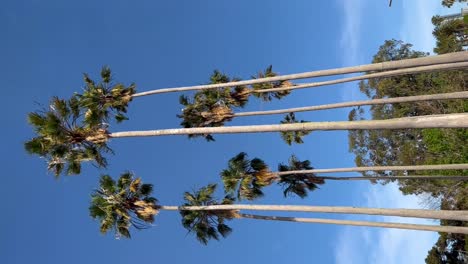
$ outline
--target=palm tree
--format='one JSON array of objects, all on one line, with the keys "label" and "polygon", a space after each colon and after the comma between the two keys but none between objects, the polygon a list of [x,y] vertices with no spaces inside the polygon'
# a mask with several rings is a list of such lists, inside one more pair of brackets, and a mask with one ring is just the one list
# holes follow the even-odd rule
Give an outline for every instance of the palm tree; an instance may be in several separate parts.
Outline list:
[{"label": "palm tree", "polygon": [[[389,61],[364,65],[308,72],[263,78],[241,81],[235,81],[227,83],[222,83],[172,88],[166,88],[142,92],[134,94],[133,97],[147,96],[148,95],[173,92],[181,92],[195,90],[200,90],[213,89],[227,87],[243,86],[268,82],[287,81],[325,76],[355,73],[362,72],[382,71],[383,72],[391,70],[416,67],[429,66],[434,66],[433,68],[426,69],[422,71],[431,71],[435,70],[439,67],[446,69],[451,68],[463,68],[467,66],[467,64],[435,66],[441,64],[448,64],[460,62],[466,63],[468,60],[468,51],[463,51],[459,52],[449,53],[440,55],[416,58],[394,61]],[[376,77],[383,77],[386,75],[373,76]],[[396,75],[407,73],[400,72]],[[270,92],[265,90],[264,90],[261,92]],[[360,79],[352,79],[356,81]],[[292,88],[285,88],[288,90]]]},{"label": "palm tree", "polygon": [[425,218],[459,220],[464,221],[468,220],[467,211],[455,211],[411,209],[391,209],[344,207],[268,205],[252,205],[232,204],[233,197],[226,197],[219,203],[212,197],[217,185],[211,184],[193,193],[185,192],[184,197],[186,203],[182,206],[162,206],[157,204],[157,200],[150,196],[153,188],[151,184],[143,184],[140,178],[136,178],[130,173],[123,173],[116,183],[108,174],[101,177],[99,189],[94,192],[92,196],[91,205],[89,209],[91,217],[99,220],[101,233],[106,233],[112,230],[118,237],[130,238],[130,228],[143,229],[151,226],[154,221],[154,216],[161,210],[180,211],[183,225],[189,232],[193,232],[201,243],[206,244],[209,240],[227,236],[232,230],[224,221],[236,218],[249,218],[267,220],[293,221],[298,222],[343,224],[352,225],[374,226],[456,233],[468,233],[468,228],[463,227],[419,225],[339,220],[302,218],[282,217],[241,214],[239,210],[285,211],[290,212],[315,212],[365,214]]},{"label": "palm tree", "polygon": [[262,188],[270,185],[275,182],[283,187],[283,193],[285,197],[295,194],[302,198],[306,197],[308,192],[317,189],[319,185],[324,184],[326,180],[369,180],[373,181],[380,180],[425,179],[437,179],[468,180],[468,176],[455,176],[455,178],[448,176],[408,176],[352,177],[317,176],[316,173],[350,172],[369,171],[395,171],[428,170],[461,169],[468,169],[468,164],[434,165],[406,166],[390,166],[343,168],[325,169],[314,169],[309,160],[300,161],[296,156],[292,155],[289,159],[287,164],[279,164],[277,172],[270,171],[264,161],[258,158],[248,160],[246,152],[242,152],[229,160],[227,169],[223,170],[220,174],[224,186],[225,192],[229,195],[236,195],[238,200],[253,200],[263,196]]},{"label": "palm tree", "polygon": [[[107,163],[102,153],[113,152],[107,145],[107,141],[112,138],[172,135],[200,135],[228,133],[286,132],[291,131],[332,130],[341,130],[352,129],[356,130],[371,129],[431,128],[453,128],[457,127],[462,128],[468,127],[468,113],[425,116],[408,117],[384,120],[333,122],[313,122],[273,125],[193,128],[144,131],[109,132],[106,123],[85,118],[90,109],[83,109],[80,105],[80,101],[74,96],[69,101],[53,98],[49,110],[43,110],[29,114],[29,122],[34,128],[38,136],[25,143],[25,147],[28,152],[46,158],[49,168],[58,176],[67,165],[67,174],[78,174],[81,169],[81,161],[93,161],[100,167],[105,167]],[[105,120],[106,116],[101,116],[97,119]]]},{"label": "palm tree", "polygon": [[90,216],[94,219],[100,220],[100,231],[104,234],[110,231],[114,231],[117,238],[121,237],[130,238],[130,227],[132,226],[138,229],[143,229],[149,227],[154,221],[154,217],[158,211],[157,199],[150,196],[154,187],[150,184],[142,184],[140,177],[135,179],[131,173],[127,172],[121,175],[117,182],[112,179],[109,175],[103,175],[100,180],[100,187],[92,195],[91,205],[89,208]]},{"label": "palm tree", "polygon": [[133,137],[161,136],[168,135],[224,134],[245,133],[276,132],[298,131],[339,130],[370,130],[416,128],[468,128],[468,113],[458,113],[456,114],[448,114],[421,116],[407,117],[384,120],[369,120],[349,121],[327,122],[310,122],[289,124],[271,125],[238,126],[222,127],[203,127],[191,128],[169,129],[141,131],[136,131],[116,132],[107,134],[108,138]]},{"label": "palm tree", "polygon": [[66,174],[79,174],[81,170],[81,161],[93,161],[98,167],[104,167],[108,164],[102,153],[113,151],[106,145],[107,137],[105,128],[101,125],[95,124],[94,121],[88,124],[87,120],[83,121],[79,105],[79,101],[75,96],[67,101],[54,97],[51,102],[49,109],[46,109],[28,114],[28,122],[33,126],[37,136],[25,143],[25,148],[28,153],[38,155],[45,158],[48,164],[48,169],[54,172],[56,176],[60,175],[65,168]]},{"label": "palm tree", "polygon": [[[199,127],[214,127],[223,126],[225,122],[231,121],[235,115],[233,112],[233,107],[244,107],[248,100],[250,93],[264,101],[270,101],[274,98],[279,99],[287,95],[294,89],[310,88],[353,81],[373,78],[388,77],[406,74],[411,74],[431,71],[455,69],[459,68],[468,67],[468,62],[462,62],[460,63],[454,63],[425,66],[389,71],[374,73],[328,81],[320,82],[308,83],[296,85],[288,81],[278,81],[252,84],[250,89],[247,85],[237,86],[232,89],[229,87],[217,88],[211,90],[207,89],[199,91],[194,95],[191,101],[185,94],[180,97],[179,101],[184,107],[182,114],[176,116],[184,120],[180,123],[184,128]],[[240,79],[231,78],[215,70],[210,79],[210,84],[223,84],[232,81],[239,81]],[[260,72],[257,76],[253,76],[252,79],[278,76],[272,69],[271,64],[264,72]],[[213,135],[205,134],[204,137],[209,141],[214,141]],[[197,137],[189,134],[189,138]]]},{"label": "palm tree", "polygon": [[233,113],[231,116],[232,118],[248,116],[264,115],[285,114],[299,112],[314,111],[340,108],[373,105],[392,104],[397,103],[416,102],[434,100],[464,99],[468,98],[468,91],[462,91],[460,92],[445,93],[426,95],[408,96],[404,97],[386,98],[367,100],[346,102],[302,107],[284,109],[261,111],[243,112]]}]

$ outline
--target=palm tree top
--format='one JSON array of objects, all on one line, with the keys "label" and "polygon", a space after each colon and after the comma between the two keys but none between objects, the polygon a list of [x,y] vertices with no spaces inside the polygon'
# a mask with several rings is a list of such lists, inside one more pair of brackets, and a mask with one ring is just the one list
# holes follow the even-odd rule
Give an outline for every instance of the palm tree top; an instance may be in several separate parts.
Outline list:
[{"label": "palm tree top", "polygon": [[130,238],[130,227],[134,227],[137,229],[143,229],[149,227],[154,221],[154,217],[158,212],[157,199],[151,196],[153,189],[152,184],[143,184],[140,178],[135,178],[132,173],[126,172],[121,175],[117,181],[108,175],[101,176],[99,188],[95,190],[91,197],[91,204],[89,208],[90,216],[94,219],[100,220],[100,231],[104,234],[110,231],[114,232],[117,238],[123,237]]},{"label": "palm tree top", "polygon": [[110,68],[105,65],[100,72],[101,79],[98,83],[90,78],[88,74],[84,74],[84,79],[85,85],[83,94],[76,93],[75,95],[79,100],[80,106],[86,109],[85,121],[90,124],[98,124],[102,122],[109,122],[111,118],[114,118],[118,123],[128,119],[126,115],[128,104],[132,99],[132,95],[136,93],[136,87],[133,83],[127,86],[121,83],[113,83],[113,77]]},{"label": "palm tree top", "polygon": [[236,195],[239,200],[245,199],[249,200],[253,200],[262,196],[263,196],[262,187],[269,185],[274,181],[275,177],[270,171],[268,167],[264,161],[258,158],[248,159],[246,152],[242,152],[229,160],[227,169],[223,170],[220,174],[224,185],[225,192],[230,195]]},{"label": "palm tree top", "polygon": [[[260,83],[252,84],[252,89],[255,91],[259,91],[267,89],[271,89],[285,87],[294,86],[291,82],[287,80],[277,81]],[[253,93],[254,96],[259,98],[264,101],[270,101],[274,98],[277,99],[281,99],[286,96],[292,92],[289,90],[283,90],[281,91],[269,92],[257,93]],[[264,78],[275,77],[279,75],[273,71],[272,65],[269,65],[263,72],[259,72],[256,76],[252,76],[252,79],[260,79]]]},{"label": "palm tree top", "polygon": [[103,124],[90,125],[84,120],[80,105],[78,98],[73,97],[69,100],[60,99],[57,97],[53,97],[48,109],[44,109],[34,112],[28,114],[28,121],[32,126],[37,136],[25,143],[25,148],[27,152],[44,157],[47,161],[49,170],[54,172],[56,176],[60,175],[65,168],[66,174],[79,174],[81,170],[81,162],[90,160],[100,167],[106,167],[107,163],[105,158],[102,156],[102,152],[113,152],[106,144],[107,138],[107,131]]},{"label": "palm tree top", "polygon": [[[185,128],[198,127],[216,127],[223,126],[225,122],[230,121],[233,113],[232,108],[235,107],[243,107],[247,103],[248,91],[246,87],[240,86],[239,87],[229,88],[219,88],[211,90],[202,90],[195,93],[191,100],[188,96],[182,95],[179,98],[179,103],[184,106],[182,113],[176,116],[182,119],[181,125]],[[236,78],[231,78],[217,70],[216,69],[210,77],[210,84],[225,83],[237,80]],[[214,141],[214,136],[207,134],[202,136],[208,141]],[[199,137],[201,135],[189,135],[189,138]]]},{"label": "palm tree top", "polygon": [[[282,131],[284,132],[280,132],[281,137],[288,145],[292,145],[292,143],[300,144],[304,143],[303,139],[302,138],[307,135],[311,133],[311,131]],[[301,120],[300,121],[296,120],[295,113],[291,112],[286,115],[282,121],[280,121],[280,124],[288,124],[301,123],[305,123],[309,121]]]},{"label": "palm tree top", "polygon": [[289,171],[312,170],[309,160],[300,161],[296,156],[292,155],[287,164],[279,164],[278,169],[280,173],[270,171],[268,167],[264,161],[258,158],[248,159],[246,152],[241,152],[229,160],[227,169],[223,170],[220,174],[224,185],[225,193],[232,195],[237,195],[237,199],[253,200],[263,196],[262,188],[270,185],[275,182],[283,187],[283,193],[285,197],[295,194],[302,198],[307,196],[308,191],[313,191],[319,187],[317,186],[325,183],[324,179],[317,177],[312,173],[308,173],[304,174],[300,173],[284,173]]},{"label": "palm tree top", "polygon": [[[278,184],[283,187],[283,193],[285,197],[286,197],[292,194],[295,194],[304,199],[307,195],[307,191],[312,191],[318,188],[318,185],[324,184],[325,182],[323,178],[316,177],[314,173],[300,174],[293,173],[291,174],[285,174],[281,175]],[[296,171],[305,170],[312,170],[313,168],[309,160],[300,161],[295,155],[291,155],[288,161],[288,164],[278,164],[278,172]]]},{"label": "palm tree top", "polygon": [[[194,233],[198,241],[205,245],[212,239],[219,240],[220,236],[225,237],[233,231],[229,226],[224,223],[228,220],[239,217],[237,210],[207,210],[195,211],[185,210],[181,209],[180,213],[182,217],[182,224],[190,233]],[[182,206],[206,206],[211,205],[232,204],[234,201],[233,197],[227,196],[221,201],[217,201],[212,197],[216,189],[216,184],[210,184],[192,193],[188,192],[183,193],[185,202]]]}]

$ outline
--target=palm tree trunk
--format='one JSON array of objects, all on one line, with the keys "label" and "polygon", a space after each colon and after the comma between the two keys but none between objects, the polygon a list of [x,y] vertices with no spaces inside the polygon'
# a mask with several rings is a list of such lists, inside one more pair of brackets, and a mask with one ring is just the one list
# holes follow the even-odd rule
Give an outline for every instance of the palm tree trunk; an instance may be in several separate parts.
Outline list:
[{"label": "palm tree trunk", "polygon": [[459,63],[436,64],[436,65],[408,68],[397,70],[366,74],[360,76],[350,77],[333,80],[318,82],[300,84],[295,86],[289,86],[285,87],[273,88],[261,90],[251,90],[250,92],[256,93],[273,92],[287,90],[292,90],[317,87],[342,83],[360,80],[376,78],[385,78],[397,76],[402,75],[413,74],[427,72],[460,69],[468,67],[468,62],[457,62]]},{"label": "palm tree trunk", "polygon": [[414,230],[429,231],[449,233],[468,234],[468,227],[456,226],[442,226],[428,225],[416,224],[394,223],[380,222],[360,221],[344,220],[328,219],[306,218],[287,217],[279,216],[267,216],[247,214],[240,214],[241,219],[242,218],[261,220],[287,221],[289,222],[312,223],[332,224],[341,225],[363,226],[370,227],[377,227],[390,228],[401,229]]},{"label": "palm tree trunk", "polygon": [[[356,172],[379,171],[405,171],[428,170],[468,170],[468,163],[462,163],[460,164],[450,164],[428,165],[421,165],[399,166],[381,166],[359,167],[339,168],[323,169],[301,170],[291,171],[275,172],[273,173],[279,176],[283,175],[296,174],[321,173],[328,173],[351,172]],[[449,176],[437,176],[438,178],[445,177],[451,177]],[[385,176],[381,178],[391,179]],[[417,176],[405,176],[411,178]],[[435,177],[433,176],[422,176],[425,177]],[[376,179],[376,177],[367,177],[370,178]],[[464,177],[462,176],[455,176],[458,177]],[[364,178],[363,176],[359,178]]]},{"label": "palm tree trunk", "polygon": [[397,103],[414,102],[434,100],[462,99],[468,98],[468,91],[461,92],[445,93],[438,94],[426,95],[412,96],[402,97],[388,98],[368,100],[337,103],[303,107],[274,110],[245,112],[235,113],[231,117],[240,117],[247,116],[266,115],[281,114],[295,112],[315,111],[320,110],[332,109],[348,107],[352,107],[368,105],[373,105],[390,104]]},{"label": "palm tree trunk", "polygon": [[349,207],[331,206],[313,206],[291,205],[259,205],[236,204],[232,205],[221,205],[199,206],[161,206],[157,208],[160,210],[165,210],[178,211],[182,210],[191,211],[216,210],[246,210],[269,211],[301,212],[326,213],[358,214],[392,216],[405,217],[438,219],[445,220],[468,221],[468,211],[460,210],[438,210],[416,209],[398,209],[376,208]]},{"label": "palm tree trunk", "polygon": [[[326,180],[348,181],[373,180],[449,180],[464,181],[468,181],[468,175],[466,176],[456,175],[458,176],[438,175],[415,175],[411,176],[406,176],[312,176],[315,178]],[[310,174],[306,170],[302,170],[301,173],[296,172],[295,174]],[[278,175],[277,172],[273,172],[274,175]],[[281,172],[284,174],[291,174],[289,173]]]},{"label": "palm tree trunk", "polygon": [[147,95],[174,92],[180,92],[194,90],[214,89],[224,87],[230,87],[267,82],[310,78],[317,77],[361,72],[380,71],[384,71],[396,69],[415,67],[449,63],[464,62],[468,62],[468,51],[460,51],[462,52],[457,52],[440,55],[418,58],[395,61],[391,61],[371,64],[349,67],[315,71],[264,78],[233,82],[217,84],[190,86],[186,87],[168,88],[160,89],[134,94],[133,97],[145,96]]},{"label": "palm tree trunk", "polygon": [[115,132],[107,135],[111,138],[128,137],[141,137],[171,135],[210,134],[256,133],[267,132],[302,131],[327,130],[368,130],[391,129],[420,128],[468,128],[468,113],[462,113],[458,114],[450,114],[408,117],[383,120],[338,121],[336,122],[312,122],[288,124],[270,125],[239,126],[221,127],[185,128],[142,131]]}]

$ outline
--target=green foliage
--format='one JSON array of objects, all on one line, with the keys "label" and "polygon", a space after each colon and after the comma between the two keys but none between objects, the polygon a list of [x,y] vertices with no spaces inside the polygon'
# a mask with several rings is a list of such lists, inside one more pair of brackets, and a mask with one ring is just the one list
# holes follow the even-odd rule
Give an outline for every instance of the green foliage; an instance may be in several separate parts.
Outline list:
[{"label": "green foliage", "polygon": [[77,94],[75,95],[79,103],[79,106],[83,108],[85,112],[85,123],[89,124],[92,126],[98,125],[103,122],[108,123],[112,117],[118,123],[128,119],[126,115],[128,104],[132,99],[132,95],[136,92],[135,84],[133,84],[126,86],[121,83],[112,84],[112,78],[110,67],[104,66],[101,71],[101,80],[98,84],[90,78],[88,74],[84,74],[85,87],[83,94]]},{"label": "green foliage", "polygon": [[444,20],[439,16],[435,16],[431,19],[434,26],[433,34],[436,39],[436,45],[433,51],[439,54],[460,51],[464,50],[468,45],[468,23],[464,18]]},{"label": "green foliage", "polygon": [[230,195],[236,195],[239,200],[245,199],[248,200],[253,200],[263,196],[262,188],[268,185],[270,185],[275,178],[273,174],[269,171],[268,167],[263,160],[256,158],[249,160],[246,153],[242,152],[229,160],[227,169],[223,170],[220,174],[224,185],[225,192]]},{"label": "green foliage", "polygon": [[[292,174],[281,175],[278,183],[283,187],[283,193],[285,197],[290,195],[295,194],[302,198],[306,197],[309,191],[313,191],[319,187],[317,186],[326,183],[323,179],[317,177],[312,173],[303,174],[291,173]],[[278,172],[296,171],[307,170],[312,170],[313,168],[310,164],[309,160],[299,161],[296,156],[292,155],[289,159],[288,164],[278,164]]]},{"label": "green foliage", "polygon": [[[283,132],[280,132],[281,137],[288,145],[292,145],[292,143],[300,144],[304,143],[303,139],[302,138],[307,135],[308,135],[312,132],[310,131],[287,131]],[[287,114],[284,118],[280,123],[283,124],[304,123],[309,122],[304,120],[297,121],[295,117],[295,114],[291,112],[291,113]]]},{"label": "green foliage", "polygon": [[[406,129],[398,130],[349,131],[350,150],[355,154],[356,166],[384,166],[407,165],[441,164],[464,163],[468,162],[468,131],[464,129]],[[468,78],[468,71],[452,71],[425,73],[374,79],[360,82],[359,89],[370,98],[385,98],[465,91]],[[377,105],[366,108],[354,108],[349,115],[349,120],[360,120],[370,118],[376,120],[423,115],[468,112],[468,104],[467,100],[443,100],[435,101],[404,103],[389,105]],[[428,194],[435,199],[441,199],[441,209],[454,210],[466,210],[468,205],[468,184],[446,180],[415,181],[407,180],[402,180],[397,182],[403,194]],[[438,241],[427,257],[426,263],[464,263],[456,260],[459,255],[459,249],[466,247],[466,236],[441,236]],[[436,52],[443,53],[461,50],[460,39],[456,35],[457,22],[444,22],[438,17],[434,17],[433,22],[436,26],[434,33],[437,41]],[[384,43],[374,57],[373,62],[389,61],[426,56],[426,53],[412,50],[411,45],[400,41],[390,40]],[[450,171],[407,171],[411,175],[429,175],[437,173],[439,175],[468,175],[468,171]],[[460,222],[453,223],[441,221],[441,225],[464,225]],[[391,175],[391,173],[383,171],[375,174],[382,175]]]},{"label": "green foliage", "polygon": [[[184,107],[181,114],[177,115],[177,117],[183,119],[181,124],[184,128],[201,127],[215,127],[224,126],[224,123],[232,120],[232,108],[237,107],[244,107],[248,99],[248,89],[242,85],[238,87],[230,88],[223,88],[204,90],[199,91],[195,93],[192,99],[190,99],[184,95],[180,96],[179,101]],[[226,75],[216,70],[215,70],[210,78],[210,84],[226,83],[232,81],[238,81],[239,79],[234,78],[232,79]],[[205,135],[189,135],[188,138],[193,138],[202,136],[208,141],[214,141],[214,136],[207,134]]]},{"label": "green foliage", "polygon": [[104,234],[110,231],[114,232],[117,238],[123,237],[130,238],[130,227],[134,227],[138,229],[148,228],[150,224],[154,222],[154,217],[157,213],[158,206],[155,198],[150,196],[152,192],[152,184],[142,184],[140,178],[134,178],[133,174],[128,172],[121,175],[117,182],[108,175],[102,175],[100,181],[100,187],[91,195],[91,204],[89,208],[90,216],[94,219],[100,220],[100,232]]},{"label": "green foliage", "polygon": [[[182,217],[182,224],[190,233],[194,233],[198,241],[205,245],[212,239],[219,240],[220,236],[225,237],[233,231],[229,226],[225,224],[225,220],[230,220],[238,217],[237,211],[229,210],[207,210],[195,211],[181,210],[180,213]],[[224,204],[233,204],[233,197],[226,196],[220,203],[213,198],[213,194],[216,189],[216,184],[210,184],[193,193],[187,192],[184,193],[184,198],[185,202],[182,206],[204,206]]]},{"label": "green foliage", "polygon": [[[273,81],[275,82],[270,82],[255,84],[252,85],[252,89],[255,91],[262,90],[277,88],[288,87],[294,85],[288,81]],[[260,93],[253,93],[254,96],[264,101],[270,101],[274,99],[281,99],[286,96],[292,92],[289,90],[282,90],[284,91],[279,91]],[[273,72],[271,64],[263,72],[259,72],[256,76],[252,76],[252,79],[258,79],[263,78],[274,77],[278,75],[277,73]]]},{"label": "green foliage", "polygon": [[24,143],[25,150],[29,153],[34,155],[38,155],[46,159],[48,166],[48,170],[53,172],[57,176],[63,173],[69,174],[79,174],[81,170],[81,163],[85,161],[92,161],[97,167],[107,167],[107,160],[103,157],[103,153],[113,152],[106,144],[107,138],[107,132],[104,127],[87,123],[82,117],[78,100],[74,97],[69,100],[65,100],[53,97],[48,109],[33,112],[28,115],[28,120],[37,136]]},{"label": "green foliage", "polygon": [[[288,81],[280,81],[252,85],[252,87],[242,86],[228,87],[213,89],[202,90],[197,92],[190,98],[185,95],[181,95],[178,102],[184,107],[181,114],[176,116],[182,119],[180,125],[185,128],[202,127],[219,127],[232,120],[233,116],[233,109],[238,108],[242,108],[247,104],[251,90],[260,90],[290,86],[294,85]],[[237,78],[232,78],[224,74],[216,69],[210,77],[210,84],[215,84],[239,81],[241,80]],[[291,92],[287,90],[281,91],[261,93],[254,93],[255,96],[265,101],[270,101],[274,98],[280,99]],[[264,72],[260,72],[256,78],[273,77],[278,75],[272,71],[271,64]],[[201,135],[188,135],[188,138],[203,137],[208,141],[214,141],[214,137],[208,133]]]}]

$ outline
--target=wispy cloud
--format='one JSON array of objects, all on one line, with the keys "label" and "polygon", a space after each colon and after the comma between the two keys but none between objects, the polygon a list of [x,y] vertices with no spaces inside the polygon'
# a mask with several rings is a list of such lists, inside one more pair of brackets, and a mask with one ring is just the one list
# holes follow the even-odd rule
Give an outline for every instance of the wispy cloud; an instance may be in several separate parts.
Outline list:
[{"label": "wispy cloud", "polygon": [[[380,263],[384,264],[411,263],[423,263],[428,251],[435,242],[438,234],[429,232],[392,229],[378,229],[370,228],[342,227],[337,242],[335,253],[335,259],[337,264],[352,263]],[[383,186],[373,186],[366,192],[361,197],[364,201],[365,206],[371,207],[394,208],[416,208],[420,207],[416,196],[403,196],[400,192],[395,184],[390,184]],[[391,217],[368,216],[363,218],[366,220],[373,221],[400,222],[422,224],[438,224],[432,220]],[[352,217],[352,219],[364,219],[361,217]]]},{"label": "wispy cloud", "polygon": [[[342,55],[342,66],[349,66],[356,65],[362,63],[362,54],[360,50],[361,44],[361,34],[363,11],[365,0],[355,0],[351,1],[345,0],[338,0],[339,6],[343,17],[339,45],[341,51],[346,51]],[[345,84],[346,88],[342,90],[341,95],[343,100],[355,100],[359,98],[361,94],[357,88],[357,85],[353,83]]]}]

